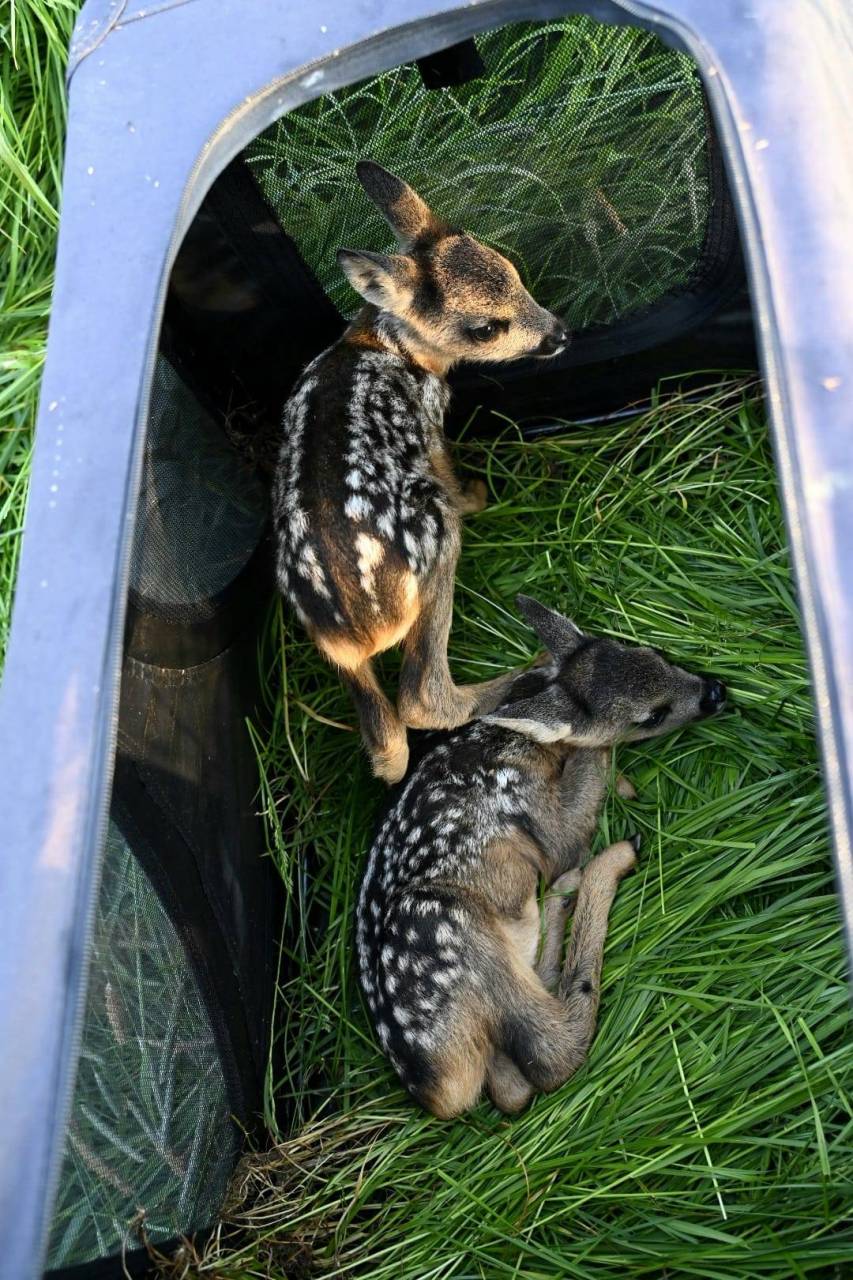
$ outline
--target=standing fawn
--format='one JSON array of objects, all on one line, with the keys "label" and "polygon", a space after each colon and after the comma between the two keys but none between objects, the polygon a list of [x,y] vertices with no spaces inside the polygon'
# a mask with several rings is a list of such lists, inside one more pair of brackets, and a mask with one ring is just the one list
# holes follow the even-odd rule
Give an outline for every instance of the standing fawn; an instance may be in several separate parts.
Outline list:
[{"label": "standing fawn", "polygon": [[[448,668],[447,647],[462,515],[485,506],[485,487],[480,481],[463,488],[454,475],[442,428],[449,395],[447,373],[457,361],[506,361],[529,355],[556,356],[569,340],[561,321],[533,301],[511,262],[436,216],[409,186],[371,161],[356,166],[360,183],[392,227],[402,252],[393,255],[340,249],[337,262],[367,303],[339,341],[308,365],[286,406],[284,439],[274,487],[273,508],[279,586],[323,655],[339,669],[352,694],[374,772],[390,783],[404,776],[408,760],[406,728],[455,728],[477,713],[481,686],[456,687]],[[397,710],[382,692],[372,667],[373,656],[399,643],[405,646]]]},{"label": "standing fawn", "polygon": [[[380,1042],[405,1085],[422,1106],[447,1119],[473,1106],[485,1085],[495,1105],[507,1113],[521,1110],[535,1090],[555,1090],[583,1063],[594,1032],[608,913],[620,879],[634,868],[639,838],[614,843],[582,866],[595,832],[615,744],[654,737],[721,710],[726,694],[720,681],[686,672],[650,648],[633,648],[583,635],[569,620],[524,596],[518,605],[548,651],[544,663],[495,683],[486,715],[449,735],[422,758],[390,809],[372,846],[357,909],[357,940],[361,982]],[[578,895],[566,960],[560,964],[570,893]],[[545,900],[542,946],[537,891],[540,876],[551,891]],[[618,779],[623,794],[633,794],[630,785]]]}]

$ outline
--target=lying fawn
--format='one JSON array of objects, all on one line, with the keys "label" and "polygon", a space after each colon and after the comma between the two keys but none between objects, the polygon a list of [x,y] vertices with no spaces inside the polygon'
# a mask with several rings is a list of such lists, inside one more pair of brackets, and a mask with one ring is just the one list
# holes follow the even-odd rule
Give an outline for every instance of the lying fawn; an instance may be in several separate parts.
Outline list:
[{"label": "lying fawn", "polygon": [[[524,673],[512,672],[492,688],[490,711],[429,749],[391,806],[372,847],[357,909],[357,940],[361,982],[380,1042],[405,1085],[422,1106],[447,1119],[473,1106],[485,1085],[495,1105],[507,1113],[520,1110],[535,1091],[560,1087],[584,1060],[595,1029],[608,912],[621,878],[634,868],[639,838],[614,843],[581,867],[598,823],[614,744],[654,737],[720,710],[726,699],[722,683],[675,667],[657,651],[584,636],[568,619],[524,596],[518,605],[548,651],[543,662]],[[559,965],[570,894],[578,893],[567,957]],[[545,902],[542,947],[537,889],[540,876],[551,891]]]},{"label": "lying fawn", "polygon": [[[553,356],[569,341],[562,323],[532,299],[511,262],[436,216],[410,186],[371,161],[356,166],[361,185],[392,227],[402,251],[394,255],[340,249],[337,262],[367,303],[339,341],[308,365],[286,406],[284,439],[274,487],[273,508],[279,586],[323,655],[338,668],[352,693],[375,774],[392,783],[404,775],[409,757],[405,727],[453,729],[476,714],[481,686],[457,687],[451,678],[447,659],[455,570],[460,548],[460,516],[485,506],[485,487],[480,481],[463,488],[456,479],[443,435],[443,419],[449,396],[447,373],[456,361],[506,361],[529,355]],[[405,649],[396,711],[380,688],[371,661],[375,655],[401,642]]]}]

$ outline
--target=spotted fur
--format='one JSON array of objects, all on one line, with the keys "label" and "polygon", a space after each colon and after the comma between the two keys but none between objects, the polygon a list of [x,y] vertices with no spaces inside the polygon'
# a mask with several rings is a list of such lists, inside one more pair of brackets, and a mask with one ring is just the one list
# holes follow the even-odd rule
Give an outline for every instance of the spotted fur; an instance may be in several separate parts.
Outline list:
[{"label": "spotted fur", "polygon": [[[660,724],[638,729],[651,695],[673,706],[667,729],[720,708],[723,686],[686,672],[649,650],[631,649],[583,636],[566,619],[558,636],[555,614],[528,600],[526,613],[540,621],[540,638],[550,640],[551,655],[530,673],[510,673],[492,695],[493,707],[483,719],[458,728],[427,751],[388,810],[371,848],[357,906],[357,946],[360,980],[380,1043],[406,1087],[427,1109],[447,1118],[473,1105],[485,1083],[495,1103],[507,1111],[519,1110],[535,1090],[557,1088],[582,1062],[594,1032],[607,914],[619,881],[635,864],[635,846],[624,841],[610,847],[580,870],[597,826],[614,743],[663,732]],[[589,712],[581,727],[564,718],[561,736],[554,729],[555,688],[568,708],[583,704]],[[578,893],[569,951],[561,973],[560,958],[568,892]],[[539,879],[556,891],[546,902],[546,930],[540,955]],[[530,728],[539,724],[540,708],[553,729],[545,741]],[[524,705],[524,715],[513,722],[512,708]]]},{"label": "spotted fur", "polygon": [[[553,355],[567,339],[559,321],[534,303],[509,261],[435,216],[411,187],[369,161],[358,167],[363,186],[388,219],[406,253],[386,255],[345,250],[338,255],[341,265],[368,303],[338,343],[318,357],[304,372],[285,407],[282,448],[272,494],[279,587],[326,658],[339,668],[355,699],[362,732],[377,775],[394,782],[404,775],[408,754],[405,726],[451,728],[466,721],[478,708],[479,687],[457,688],[446,663],[454,576],[461,540],[461,515],[483,507],[484,487],[463,488],[456,479],[444,439],[443,424],[449,398],[447,371],[457,359],[506,359],[534,352]],[[406,647],[396,709],[379,687],[370,659],[398,642]]]},{"label": "spotted fur", "polygon": [[435,474],[429,458],[443,446],[442,424],[449,393],[445,382],[412,364],[390,349],[378,350],[342,343],[308,367],[285,408],[285,444],[276,481],[274,506],[279,586],[303,623],[321,631],[343,628],[356,639],[372,628],[374,615],[382,611],[382,579],[405,570],[420,580],[434,568],[442,545],[456,532],[456,511],[449,496]]}]

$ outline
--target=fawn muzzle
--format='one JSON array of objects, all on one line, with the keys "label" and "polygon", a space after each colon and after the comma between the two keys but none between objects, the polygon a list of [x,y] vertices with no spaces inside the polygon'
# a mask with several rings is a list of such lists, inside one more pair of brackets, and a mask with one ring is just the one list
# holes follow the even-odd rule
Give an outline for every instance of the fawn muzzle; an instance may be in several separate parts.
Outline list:
[{"label": "fawn muzzle", "polygon": [[726,706],[727,692],[725,685],[716,678],[703,677],[703,690],[700,702],[700,713],[706,717],[716,714]]},{"label": "fawn muzzle", "polygon": [[552,357],[561,353],[570,344],[570,334],[562,323],[558,321],[552,331],[543,337],[535,353],[538,357]]}]

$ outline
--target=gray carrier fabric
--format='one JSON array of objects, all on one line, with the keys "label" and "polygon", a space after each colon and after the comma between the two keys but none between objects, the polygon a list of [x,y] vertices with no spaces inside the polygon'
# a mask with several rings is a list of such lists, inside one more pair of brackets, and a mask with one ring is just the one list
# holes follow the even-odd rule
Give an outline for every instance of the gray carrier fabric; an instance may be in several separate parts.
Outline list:
[{"label": "gray carrier fabric", "polygon": [[320,98],[284,116],[248,148],[248,162],[276,216],[343,315],[351,316],[360,303],[334,261],[338,246],[383,250],[389,245],[388,227],[363,195],[354,175],[357,160],[370,156],[407,178],[436,209],[514,259],[538,302],[564,316],[573,330],[606,324],[693,283],[700,270],[712,199],[707,113],[695,63],[642,30],[611,27],[579,15],[553,22],[511,24],[476,38],[486,74],[458,86],[430,90],[414,62]]},{"label": "gray carrier fabric", "polygon": [[257,547],[266,519],[266,497],[256,471],[240,459],[221,431],[162,355],[156,362],[149,415],[148,432],[131,569],[130,588],[143,607],[175,622],[190,621],[210,608],[209,603],[240,573]]}]

